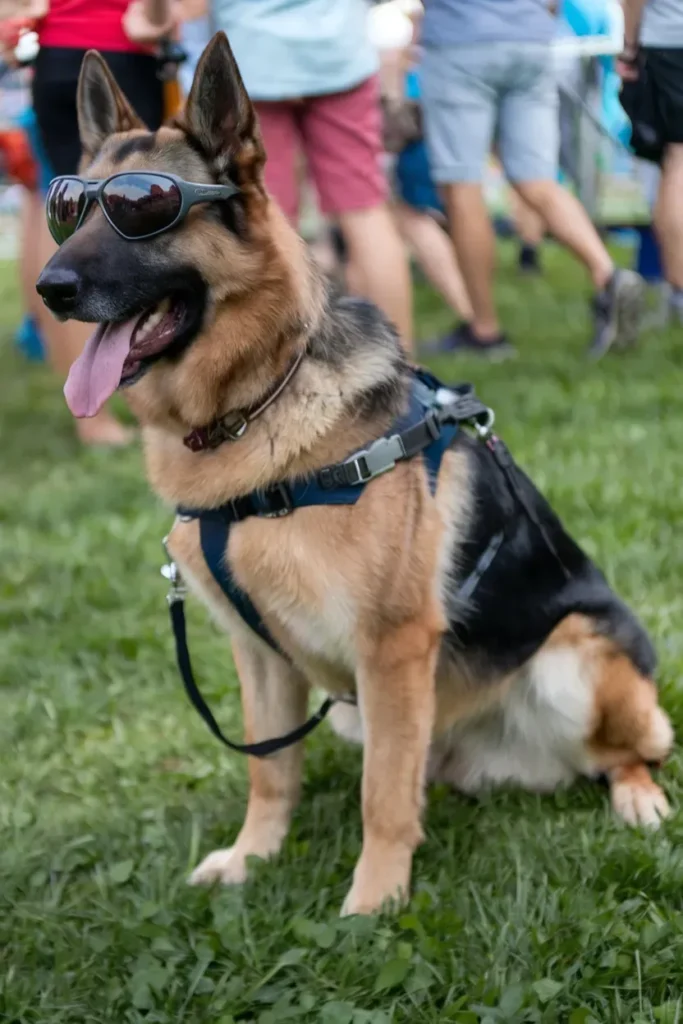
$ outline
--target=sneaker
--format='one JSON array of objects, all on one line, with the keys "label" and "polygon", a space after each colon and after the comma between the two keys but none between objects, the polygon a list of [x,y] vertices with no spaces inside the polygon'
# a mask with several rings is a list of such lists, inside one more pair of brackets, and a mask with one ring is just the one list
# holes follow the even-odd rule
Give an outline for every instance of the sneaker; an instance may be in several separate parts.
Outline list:
[{"label": "sneaker", "polygon": [[452,331],[441,338],[424,346],[424,352],[432,355],[457,354],[474,354],[493,362],[500,362],[516,356],[516,351],[505,336],[501,334],[491,342],[483,342],[475,335],[469,323],[462,323]]},{"label": "sneaker", "polygon": [[538,248],[537,246],[526,244],[521,244],[518,257],[518,267],[521,272],[526,275],[533,276],[541,274],[541,267]]},{"label": "sneaker", "polygon": [[595,296],[593,301],[594,335],[588,350],[589,357],[599,359],[614,345],[621,348],[631,347],[636,342],[640,329],[644,311],[645,297],[645,281],[636,271],[619,269],[614,272],[605,288]]}]

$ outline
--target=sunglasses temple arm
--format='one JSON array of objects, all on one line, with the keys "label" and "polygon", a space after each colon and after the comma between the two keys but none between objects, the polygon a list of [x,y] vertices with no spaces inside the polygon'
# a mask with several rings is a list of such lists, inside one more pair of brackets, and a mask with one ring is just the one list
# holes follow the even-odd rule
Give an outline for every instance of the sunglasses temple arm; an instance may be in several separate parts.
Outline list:
[{"label": "sunglasses temple arm", "polygon": [[184,190],[191,206],[197,203],[215,201],[227,199],[237,194],[241,191],[237,186],[232,183],[226,185],[214,184],[209,185],[193,184],[186,183]]}]

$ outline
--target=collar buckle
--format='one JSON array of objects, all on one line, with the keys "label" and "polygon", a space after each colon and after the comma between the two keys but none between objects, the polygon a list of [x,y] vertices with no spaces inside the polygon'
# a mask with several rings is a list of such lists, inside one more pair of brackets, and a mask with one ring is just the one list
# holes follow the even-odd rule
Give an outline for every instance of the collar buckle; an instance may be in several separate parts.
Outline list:
[{"label": "collar buckle", "polygon": [[226,440],[235,441],[242,437],[246,431],[248,426],[248,419],[240,412],[227,416],[218,421],[215,425],[209,432],[210,443],[212,447],[217,447]]}]

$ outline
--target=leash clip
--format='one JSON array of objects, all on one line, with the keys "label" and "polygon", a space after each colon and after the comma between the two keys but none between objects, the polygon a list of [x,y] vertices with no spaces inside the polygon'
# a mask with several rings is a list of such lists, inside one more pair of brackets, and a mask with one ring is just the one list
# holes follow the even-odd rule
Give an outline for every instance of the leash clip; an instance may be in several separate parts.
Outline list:
[{"label": "leash clip", "polygon": [[160,571],[162,576],[169,581],[169,589],[167,595],[167,601],[169,605],[173,605],[179,602],[183,602],[187,594],[187,587],[184,581],[177,565],[170,554],[168,546],[168,536],[163,539],[162,544],[169,563],[163,565]]},{"label": "leash clip", "polygon": [[485,442],[491,437],[492,431],[495,421],[495,414],[493,410],[487,407],[486,413],[486,417],[483,421],[478,418],[474,420],[474,428],[480,440]]}]

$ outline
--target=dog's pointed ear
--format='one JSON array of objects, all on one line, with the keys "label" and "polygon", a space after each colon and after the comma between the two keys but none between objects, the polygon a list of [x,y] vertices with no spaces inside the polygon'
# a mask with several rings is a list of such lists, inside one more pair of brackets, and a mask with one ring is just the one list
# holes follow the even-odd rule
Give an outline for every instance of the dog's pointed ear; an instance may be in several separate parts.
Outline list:
[{"label": "dog's pointed ear", "polygon": [[232,174],[239,179],[236,183],[243,189],[252,185],[262,190],[262,178],[265,156],[258,121],[227,38],[224,32],[218,32],[209,43],[199,61],[185,109],[184,127],[202,150],[219,180]]},{"label": "dog's pointed ear", "polygon": [[78,85],[77,100],[78,121],[81,143],[86,157],[93,158],[109,135],[134,129],[146,129],[145,125],[135,112],[116,82],[105,61],[97,51],[91,50],[85,54],[81,67]]}]

